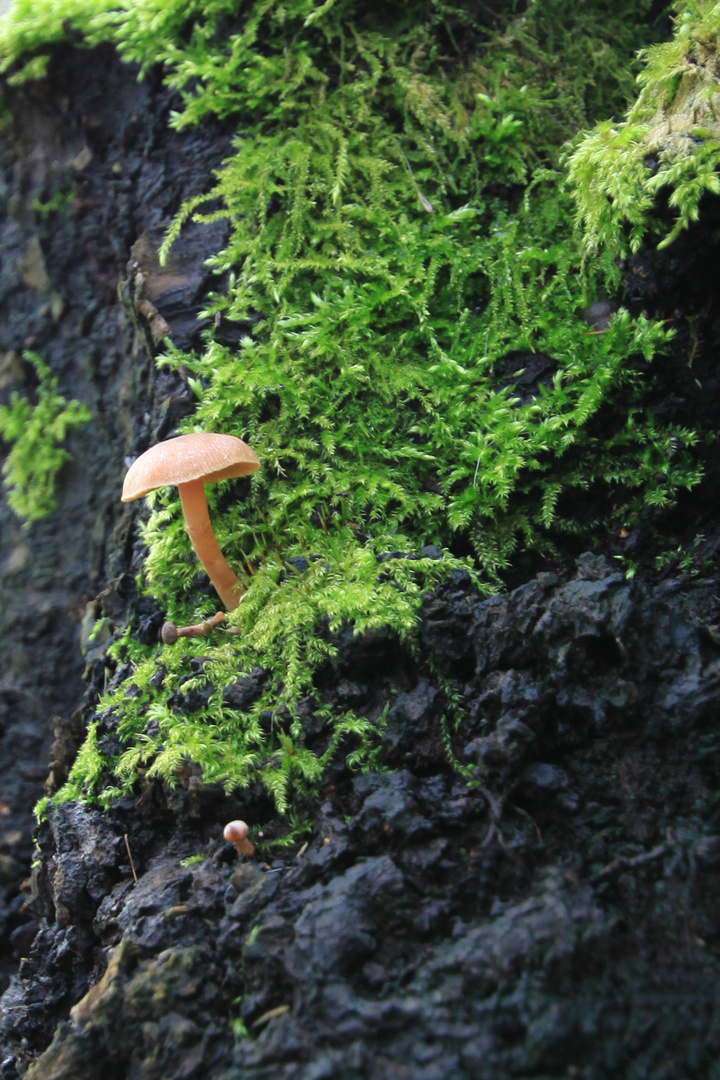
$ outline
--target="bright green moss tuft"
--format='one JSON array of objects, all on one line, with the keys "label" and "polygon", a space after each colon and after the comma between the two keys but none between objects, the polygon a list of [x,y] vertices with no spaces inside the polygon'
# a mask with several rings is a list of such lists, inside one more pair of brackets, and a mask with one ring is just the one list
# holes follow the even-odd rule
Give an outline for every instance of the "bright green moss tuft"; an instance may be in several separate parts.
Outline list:
[{"label": "bright green moss tuft", "polygon": [[[230,285],[212,298],[207,313],[243,326],[246,335],[234,350],[209,339],[199,355],[169,349],[159,362],[187,370],[198,399],[196,413],[184,428],[234,433],[250,441],[263,465],[249,485],[209,490],[217,539],[249,587],[238,609],[212,638],[160,649],[140,646],[129,631],[114,652],[134,666],[131,677],[106,696],[61,797],[108,800],[154,778],[175,784],[193,767],[232,790],[260,782],[284,811],[299,794],[314,791],[329,760],[340,754],[354,767],[378,766],[383,719],[332,711],[314,690],[317,672],[335,658],[334,632],[391,627],[423,663],[416,633],[421,592],[463,566],[488,590],[523,551],[552,554],[558,535],[633,526],[699,480],[692,432],[659,424],[644,401],[648,364],[669,339],[667,329],[621,310],[603,334],[590,333],[578,310],[593,298],[560,162],[562,145],[580,130],[625,108],[632,86],[634,52],[645,43],[637,14],[650,6],[626,2],[534,3],[493,30],[475,24],[463,6],[430,1],[359,7],[348,0],[272,2],[141,0],[80,4],[55,4],[89,45],[107,39],[144,70],[158,61],[181,98],[174,125],[200,124],[207,115],[238,117],[236,151],[217,173],[208,194],[180,209],[166,240],[165,253],[187,221],[229,221],[229,242],[210,262]],[[156,495],[145,529],[147,586],[175,622],[195,621],[214,607],[193,590],[198,567],[187,542],[175,493]],[[20,3],[0,36],[6,70],[22,72],[45,45]],[[265,674],[257,699],[244,712],[228,707],[225,690],[258,665]],[[301,719],[309,708],[325,724],[323,752],[308,749]],[[117,727],[125,748],[110,758],[100,752],[99,725]],[[524,367],[544,357],[539,384],[520,393]],[[574,514],[578,495],[597,508],[597,516]],[[445,552],[441,558],[416,557],[430,543]],[[191,657],[203,657],[201,673],[190,676]],[[303,557],[303,572],[292,570],[291,557]]]},{"label": "bright green moss tuft", "polygon": [[[643,55],[645,65],[639,76],[641,92],[622,123],[605,120],[580,142],[569,160],[569,177],[577,205],[578,222],[584,231],[585,250],[594,255],[603,248],[614,256],[637,250],[647,233],[655,234],[661,248],[668,245],[699,216],[700,200],[705,193],[720,194],[720,3],[701,0],[679,3],[675,35],[671,41],[648,48]],[[670,222],[657,220],[657,209],[660,195],[667,200]],[[617,258],[607,263],[610,279],[617,279]]]},{"label": "bright green moss tuft", "polygon": [[14,392],[8,405],[0,405],[0,437],[12,446],[3,466],[3,481],[8,493],[8,503],[15,513],[27,523],[39,520],[51,513],[57,506],[55,484],[58,472],[72,456],[61,446],[69,433],[85,425],[92,418],[85,405],[76,401],[67,402],[57,391],[57,380],[39,355],[25,351],[23,358],[35,367],[39,380],[36,405],[32,405],[26,397]]}]

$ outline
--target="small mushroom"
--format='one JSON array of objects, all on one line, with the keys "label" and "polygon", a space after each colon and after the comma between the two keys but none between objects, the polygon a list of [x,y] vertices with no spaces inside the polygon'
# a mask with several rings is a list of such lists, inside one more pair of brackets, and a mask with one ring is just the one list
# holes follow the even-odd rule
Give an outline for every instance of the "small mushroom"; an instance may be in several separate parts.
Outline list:
[{"label": "small mushroom", "polygon": [[227,842],[234,843],[239,853],[250,857],[254,855],[255,849],[252,843],[247,839],[248,829],[248,825],[244,822],[240,820],[236,820],[227,824],[224,829],[224,838]]},{"label": "small mushroom", "polygon": [[159,487],[177,485],[185,520],[185,527],[195,551],[218,594],[229,611],[237,607],[243,588],[221,552],[210,523],[204,484],[210,482],[251,474],[259,469],[259,461],[253,450],[241,440],[233,436],[210,433],[196,433],[171,438],[152,447],[136,459],[128,471],[123,484],[122,501],[126,502],[140,498]]}]

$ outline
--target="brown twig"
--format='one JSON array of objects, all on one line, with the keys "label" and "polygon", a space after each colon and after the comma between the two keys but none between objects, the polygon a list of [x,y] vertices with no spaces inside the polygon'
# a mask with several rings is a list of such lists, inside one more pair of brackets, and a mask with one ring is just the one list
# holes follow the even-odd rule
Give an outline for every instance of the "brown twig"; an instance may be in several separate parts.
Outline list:
[{"label": "brown twig", "polygon": [[666,844],[659,844],[649,852],[634,856],[620,856],[604,867],[590,878],[590,882],[595,884],[623,870],[632,869],[658,859],[666,853],[667,849]]},{"label": "brown twig", "polygon": [[537,835],[538,841],[541,845],[543,843],[541,831],[538,825],[529,813],[521,807],[514,804],[510,804],[513,810],[514,810],[528,821],[534,828]]},{"label": "brown twig", "polygon": [[486,848],[496,839],[502,848],[507,851],[508,849],[501,832],[500,825],[503,815],[507,798],[517,786],[516,782],[510,785],[501,795],[495,796],[488,788],[481,784],[478,785],[478,789],[487,802],[490,815],[490,825],[480,848]]},{"label": "brown twig", "polygon": [[252,1029],[256,1029],[267,1023],[272,1019],[279,1017],[290,1011],[291,1006],[287,1004],[284,1004],[271,1009],[263,1014],[251,1024]]},{"label": "brown twig", "polygon": [[128,834],[126,833],[124,837],[126,847],[133,876],[135,884],[139,883],[133,860],[131,852],[129,843]]},{"label": "brown twig", "polygon": [[218,611],[213,617],[200,623],[178,628],[175,624],[170,621],[164,622],[161,632],[161,638],[164,643],[169,645],[175,643],[179,637],[186,637],[203,636],[207,634],[224,620],[225,616],[224,612]]}]

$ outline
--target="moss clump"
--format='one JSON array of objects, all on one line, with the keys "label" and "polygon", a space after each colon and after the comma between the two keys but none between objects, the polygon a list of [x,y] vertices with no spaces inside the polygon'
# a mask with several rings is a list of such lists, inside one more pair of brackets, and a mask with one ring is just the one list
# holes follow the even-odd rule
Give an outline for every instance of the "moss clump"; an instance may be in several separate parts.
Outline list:
[{"label": "moss clump", "polygon": [[[361,551],[338,530],[321,548],[323,554],[301,571],[273,556],[257,571],[235,624],[243,628],[240,635],[218,632],[212,640],[181,641],[162,650],[138,647],[130,631],[113,649],[115,655],[134,657],[133,674],[104,696],[98,718],[94,723],[60,797],[76,797],[93,792],[103,804],[131,789],[139,777],[175,782],[190,761],[201,765],[205,782],[221,782],[230,790],[259,783],[271,794],[279,811],[287,809],[292,795],[313,791],[325,768],[341,748],[350,767],[365,767],[376,761],[384,717],[372,719],[349,712],[334,714],[314,692],[313,674],[338,654],[331,636],[349,621],[357,634],[391,625],[409,642],[413,636],[421,591],[446,575],[447,564],[434,558],[387,560],[380,580],[375,549],[367,544]],[[102,753],[102,735],[114,731],[128,747],[110,760]],[[227,692],[245,672],[247,705],[239,710]],[[313,729],[324,728],[308,749],[303,723],[311,713]],[[115,781],[108,784],[108,767]]]},{"label": "moss clump", "polygon": [[[611,278],[617,278],[617,256],[637,250],[647,233],[656,234],[661,248],[669,244],[698,217],[701,198],[705,193],[720,194],[720,4],[700,1],[680,4],[673,40],[647,48],[643,54],[645,65],[639,76],[641,92],[621,124],[607,119],[582,139],[569,160],[569,177],[577,203],[578,222],[584,230],[586,251],[595,254],[602,249],[613,257],[606,263]],[[670,210],[671,224],[657,216],[661,196]]]},{"label": "moss clump", "polygon": [[28,524],[45,517],[57,508],[55,485],[60,468],[71,458],[71,454],[61,446],[69,433],[85,425],[92,417],[85,405],[76,401],[67,402],[57,391],[58,379],[53,377],[47,364],[36,353],[24,352],[23,359],[34,366],[39,379],[36,404],[32,405],[26,397],[14,392],[8,405],[0,405],[0,437],[12,446],[2,468],[4,486],[7,490],[8,503],[15,513]]},{"label": "moss clump", "polygon": [[[249,487],[210,493],[218,539],[231,561],[248,575],[248,591],[229,621],[239,634],[157,650],[139,645],[129,630],[114,652],[135,668],[104,700],[61,798],[81,795],[109,800],[144,777],[176,782],[189,761],[233,789],[260,779],[283,810],[295,791],[312,790],[332,755],[342,752],[352,766],[375,761],[381,719],[333,713],[317,698],[312,677],[334,654],[332,631],[390,625],[413,648],[420,594],[462,564],[490,588],[522,550],[552,554],[559,533],[632,526],[699,480],[691,431],[659,424],[644,401],[648,363],[669,338],[665,328],[621,310],[605,334],[592,334],[577,312],[592,296],[559,161],[564,140],[627,102],[632,54],[642,42],[637,3],[530,3],[523,14],[491,27],[478,25],[463,6],[425,0],[369,9],[346,0],[271,2],[138,0],[82,5],[63,2],[67,22],[90,43],[109,39],[144,71],[158,60],[182,101],[171,122],[180,127],[212,115],[239,117],[236,152],[217,173],[210,191],[178,211],[165,251],[186,221],[228,220],[231,238],[211,263],[229,282],[205,312],[240,329],[240,345],[232,349],[209,337],[199,355],[168,349],[159,362],[188,369],[199,404],[183,430],[219,430],[248,439],[263,466]],[[147,585],[175,621],[195,621],[213,608],[195,589],[196,569],[173,494],[157,497],[145,528]],[[46,47],[19,0],[0,40],[6,70],[22,74]],[[252,703],[242,709],[228,705],[227,688],[258,664],[266,675]],[[309,707],[326,725],[323,749],[307,747],[301,713]],[[540,357],[546,362],[532,393],[520,393],[525,365]],[[571,509],[577,492],[587,492],[598,516],[578,521]],[[103,752],[105,730],[119,733],[124,749]],[[417,557],[427,544],[443,550],[443,558]]]}]

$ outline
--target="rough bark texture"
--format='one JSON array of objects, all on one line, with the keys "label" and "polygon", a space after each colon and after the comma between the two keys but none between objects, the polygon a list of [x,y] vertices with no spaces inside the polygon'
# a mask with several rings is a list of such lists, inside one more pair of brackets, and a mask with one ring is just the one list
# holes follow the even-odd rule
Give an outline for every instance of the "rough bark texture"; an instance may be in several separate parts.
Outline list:
[{"label": "rough bark texture", "polygon": [[[118,502],[125,459],[170,432],[192,404],[181,377],[156,373],[150,356],[168,326],[179,345],[192,340],[208,279],[202,260],[219,246],[218,228],[187,228],[163,271],[155,255],[166,225],[183,200],[202,189],[229,146],[230,131],[169,132],[167,91],[118,64],[111,51],[81,53],[59,48],[47,80],[14,97],[14,128],[4,136],[1,164],[0,395],[27,384],[22,348],[41,351],[66,394],[90,405],[94,422],[73,436],[61,507],[51,519],[24,532],[1,505],[2,671],[0,682],[0,1078],[169,1080],[207,1076],[230,1080],[319,1080],[323,1077],[501,1080],[505,1077],[720,1077],[719,907],[720,611],[714,578],[627,581],[609,556],[586,554],[485,601],[461,574],[424,599],[421,630],[436,671],[420,670],[390,636],[342,637],[338,664],[323,673],[325,699],[364,709],[390,702],[384,757],[394,771],[359,776],[337,768],[312,810],[315,827],[305,850],[267,865],[245,862],[222,839],[222,825],[248,807],[201,785],[100,811],[68,803],[54,809],[38,832],[39,858],[32,868],[32,810],[48,770],[61,780],[107,673],[101,641],[88,642],[83,619],[140,612],[142,633],[155,640],[163,615],[136,595],[133,579],[143,553],[132,539],[133,510]],[[706,340],[717,339],[717,249],[706,227],[664,255],[643,251],[627,270],[631,302],[668,317],[692,316]],[[659,406],[680,422],[716,423],[718,397],[711,357],[701,347],[692,371],[669,358]],[[688,537],[703,529],[712,569],[719,537],[713,468],[701,495],[682,506]],[[450,737],[456,758],[479,766],[471,784],[451,771],[441,725],[450,688],[467,707],[467,720]],[[77,188],[67,213],[45,220],[33,210],[61,174]],[[237,703],[253,699],[260,669],[235,687]]]}]

